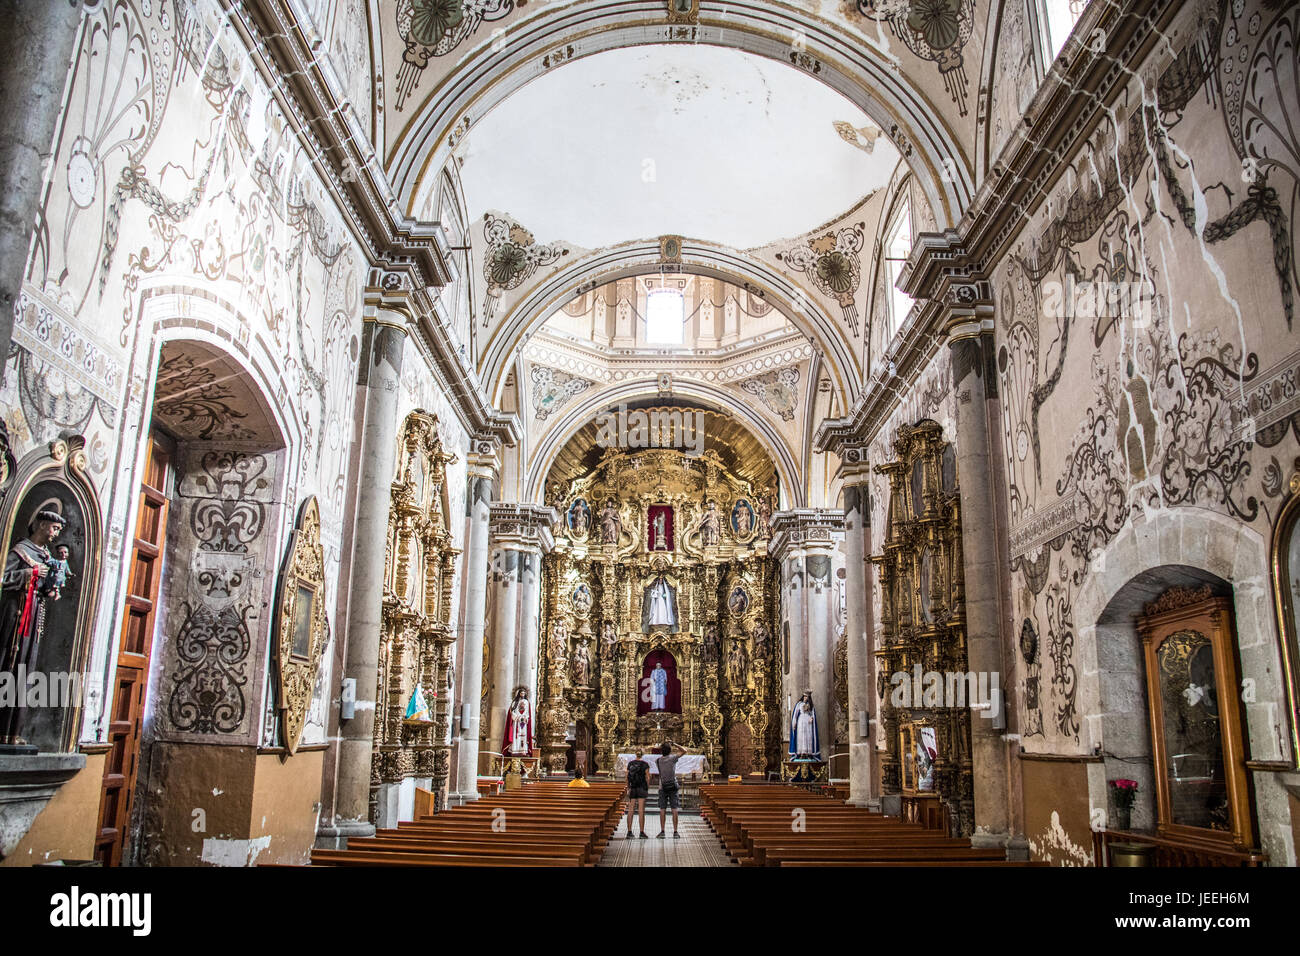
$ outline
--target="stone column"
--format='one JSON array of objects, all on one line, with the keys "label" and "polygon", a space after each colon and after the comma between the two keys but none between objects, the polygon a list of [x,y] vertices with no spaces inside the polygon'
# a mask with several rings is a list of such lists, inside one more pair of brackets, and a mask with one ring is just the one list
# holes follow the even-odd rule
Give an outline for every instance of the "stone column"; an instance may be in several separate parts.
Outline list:
[{"label": "stone column", "polygon": [[364,418],[361,429],[348,615],[345,633],[344,678],[355,680],[355,717],[340,721],[338,769],[333,825],[320,827],[319,835],[327,840],[374,834],[374,827],[369,821],[369,802],[384,581],[391,485],[394,478],[400,372],[407,332],[401,315],[368,305],[363,330],[363,345],[357,384],[364,394]]},{"label": "stone column", "polygon": [[61,116],[64,91],[80,30],[83,4],[78,0],[0,0],[0,19],[9,38],[0,67],[0,89],[4,90],[5,108],[0,111],[0,381],[4,376],[4,357],[8,355],[14,316],[44,184],[46,163],[51,154],[56,127]]},{"label": "stone column", "polygon": [[488,722],[487,751],[500,752],[504,736],[506,714],[509,708],[514,686],[521,552],[514,547],[502,546],[494,542],[492,553],[491,587],[494,591],[494,610],[489,632],[490,661],[488,667],[489,688],[487,692]]},{"label": "stone column", "polygon": [[796,692],[811,690],[817,717],[818,737],[822,758],[828,760],[834,752],[834,648],[837,638],[832,606],[835,596],[831,541],[814,543],[805,549],[805,604],[807,616],[807,686]]},{"label": "stone column", "polygon": [[528,687],[529,699],[535,702],[538,698],[538,668],[541,589],[541,550],[534,546],[521,550],[521,576],[520,603],[518,627],[519,632],[517,662],[514,685]]},{"label": "stone column", "polygon": [[[833,535],[843,529],[843,511],[810,508],[778,512],[772,519],[773,536],[768,551],[781,563],[787,614],[791,630],[790,672],[785,685],[791,707],[804,691],[811,690],[818,718],[818,734],[824,757],[831,756],[833,741],[833,650],[835,638],[831,610],[834,593],[830,556],[833,546]],[[789,741],[788,711],[782,729],[782,739]],[[823,580],[819,590],[817,579]]]},{"label": "stone column", "polygon": [[792,548],[785,552],[783,563],[787,579],[786,596],[789,603],[788,618],[790,629],[790,667],[786,682],[786,699],[783,703],[786,707],[785,724],[782,729],[784,739],[789,740],[789,710],[808,686],[808,627],[807,584],[803,550]]},{"label": "stone column", "polygon": [[[862,466],[850,472],[848,461],[844,466],[844,486],[847,620],[846,624],[848,711],[848,735],[850,758],[850,803],[859,806],[878,805],[878,782],[874,778],[875,739],[871,722],[876,716],[877,704],[874,687],[874,626],[872,593],[874,585],[874,572],[869,563],[870,545],[869,489],[866,456],[858,448],[855,463]],[[842,451],[842,461],[849,456]]]},{"label": "stone column", "polygon": [[504,736],[506,715],[516,686],[526,686],[533,704],[535,743],[539,734],[540,710],[537,683],[541,581],[541,556],[553,546],[552,525],[556,518],[553,508],[529,503],[493,503],[491,510],[492,545],[494,568],[495,608],[491,631],[491,663],[489,669],[489,750],[498,752]]},{"label": "stone column", "polygon": [[479,756],[483,650],[486,616],[486,603],[489,550],[489,515],[496,470],[496,461],[489,441],[486,452],[481,450],[469,456],[467,508],[469,513],[468,537],[465,552],[466,598],[463,611],[462,646],[459,658],[461,709],[457,758],[455,803],[466,803],[478,799],[477,785]]},{"label": "stone column", "polygon": [[[1000,685],[1005,686],[1008,672],[1004,666],[996,519],[987,402],[996,400],[996,377],[991,306],[973,303],[952,309],[947,329],[953,369],[952,377],[956,398],[956,426],[955,447],[960,498],[965,601],[964,610],[970,671],[998,674]],[[1008,776],[1010,755],[1001,729],[981,711],[971,712],[972,753],[974,776],[975,846],[1006,846],[1009,836]]]}]

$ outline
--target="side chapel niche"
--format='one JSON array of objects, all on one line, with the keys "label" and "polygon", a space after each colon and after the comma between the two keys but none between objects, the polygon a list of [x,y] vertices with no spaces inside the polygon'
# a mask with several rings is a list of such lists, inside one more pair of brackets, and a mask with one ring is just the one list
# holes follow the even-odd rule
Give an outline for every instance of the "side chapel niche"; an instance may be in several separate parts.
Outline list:
[{"label": "side chapel niche", "polygon": [[450,618],[457,549],[452,547],[446,468],[456,457],[444,452],[434,416],[417,409],[406,418],[400,433],[397,477],[392,486],[388,530],[371,781],[371,821],[384,825],[396,820],[399,788],[407,778],[434,792],[435,811],[445,807],[449,768],[448,703],[450,646],[455,641]]},{"label": "side chapel niche", "polygon": [[616,771],[618,755],[673,740],[705,754],[711,772],[761,772],[779,766],[780,679],[774,633],[776,582],[767,549],[776,497],[775,476],[766,488],[739,476],[711,449],[696,457],[662,447],[636,451],[607,450],[589,473],[550,485],[547,498],[560,515],[556,548],[544,559],[543,638],[539,739],[545,766],[554,771],[583,758],[589,770]]},{"label": "side chapel niche", "polygon": [[894,444],[895,460],[876,468],[889,480],[890,498],[883,552],[871,558],[879,567],[882,636],[876,658],[886,749],[882,759],[882,782],[885,793],[902,793],[908,815],[936,811],[948,817],[959,835],[970,835],[974,828],[973,778],[968,690],[961,528],[955,453],[936,421],[924,420],[913,427],[902,426]]}]

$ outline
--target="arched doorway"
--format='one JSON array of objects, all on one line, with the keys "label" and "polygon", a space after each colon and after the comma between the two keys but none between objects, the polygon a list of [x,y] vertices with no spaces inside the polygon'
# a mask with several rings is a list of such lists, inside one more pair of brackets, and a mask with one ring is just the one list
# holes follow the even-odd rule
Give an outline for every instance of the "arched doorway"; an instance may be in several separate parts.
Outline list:
[{"label": "arched doorway", "polygon": [[[286,442],[264,391],[240,362],[217,345],[191,340],[171,340],[160,351],[138,495],[107,735],[110,748],[102,788],[96,854],[103,863],[196,864],[202,859],[203,833],[247,834],[257,747],[277,745],[278,722],[266,713],[270,620],[281,538]],[[195,792],[195,800],[174,800],[177,790]],[[165,786],[174,799],[162,799]]]}]

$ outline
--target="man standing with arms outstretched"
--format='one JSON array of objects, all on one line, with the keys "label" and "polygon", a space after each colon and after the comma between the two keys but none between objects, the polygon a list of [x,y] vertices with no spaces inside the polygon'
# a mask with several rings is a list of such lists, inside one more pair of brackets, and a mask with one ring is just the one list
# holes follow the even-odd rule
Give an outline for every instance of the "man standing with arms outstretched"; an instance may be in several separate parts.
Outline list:
[{"label": "man standing with arms outstretched", "polygon": [[680,803],[678,782],[675,775],[676,763],[680,757],[689,751],[683,747],[667,740],[660,748],[660,755],[657,759],[659,782],[658,799],[661,828],[657,838],[664,838],[666,810],[671,805],[674,830],[673,834],[674,838],[679,838],[678,819]]}]

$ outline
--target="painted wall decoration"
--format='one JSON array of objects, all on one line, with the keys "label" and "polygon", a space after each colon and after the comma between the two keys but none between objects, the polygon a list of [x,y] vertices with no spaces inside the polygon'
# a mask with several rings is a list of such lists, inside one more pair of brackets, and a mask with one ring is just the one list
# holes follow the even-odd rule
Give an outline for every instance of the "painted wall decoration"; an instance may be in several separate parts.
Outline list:
[{"label": "painted wall decoration", "polygon": [[742,390],[757,397],[768,408],[776,414],[784,421],[793,421],[798,406],[799,390],[799,369],[795,367],[788,367],[744,380],[739,384]]},{"label": "painted wall decoration", "polygon": [[482,328],[488,328],[496,313],[496,307],[503,292],[516,289],[534,274],[539,267],[551,264],[570,251],[560,244],[540,244],[535,241],[533,234],[518,224],[487,212],[484,217],[483,236],[486,246],[483,252],[483,277],[486,284]]},{"label": "painted wall decoration", "polygon": [[860,257],[864,242],[865,223],[858,223],[818,236],[810,237],[802,244],[777,253],[775,257],[789,268],[808,277],[821,292],[837,302],[855,337],[859,334],[859,320],[855,300],[861,277]]},{"label": "painted wall decoration", "polygon": [[869,19],[886,22],[895,36],[902,41],[915,56],[937,64],[946,89],[962,116],[966,116],[968,82],[963,51],[973,32],[976,7],[975,0],[916,0],[910,3],[898,3],[891,0],[857,0],[857,11]]},{"label": "painted wall decoration", "polygon": [[515,10],[514,0],[400,0],[395,11],[397,32],[406,46],[396,75],[396,95],[394,108],[400,111],[416,87],[431,58],[442,57],[453,51],[483,23],[500,20]]},{"label": "painted wall decoration", "polygon": [[530,377],[532,385],[532,402],[534,409],[534,418],[538,421],[545,421],[554,412],[565,405],[575,396],[593,386],[592,382],[574,375],[545,366],[533,365],[530,370]]}]

